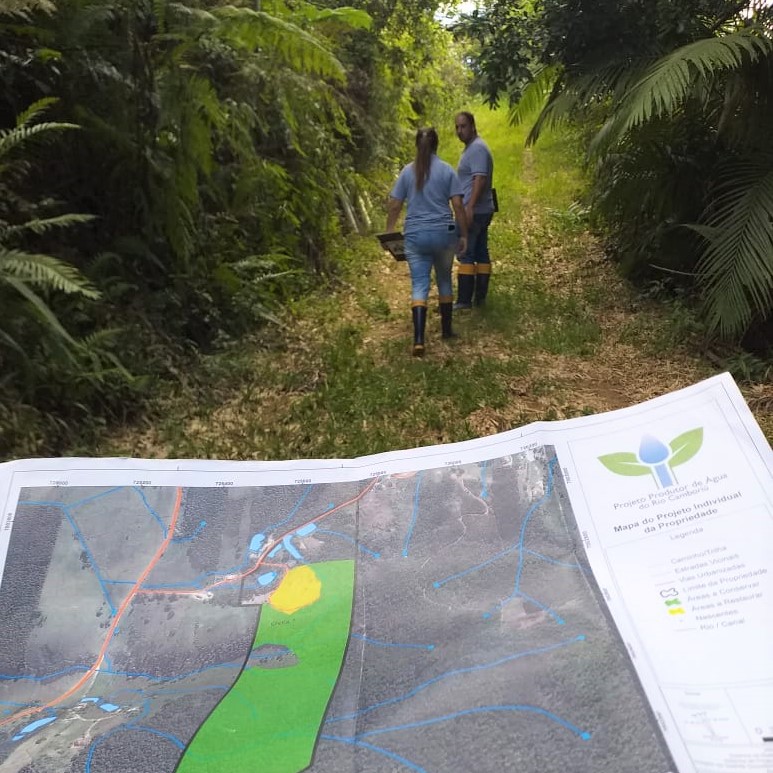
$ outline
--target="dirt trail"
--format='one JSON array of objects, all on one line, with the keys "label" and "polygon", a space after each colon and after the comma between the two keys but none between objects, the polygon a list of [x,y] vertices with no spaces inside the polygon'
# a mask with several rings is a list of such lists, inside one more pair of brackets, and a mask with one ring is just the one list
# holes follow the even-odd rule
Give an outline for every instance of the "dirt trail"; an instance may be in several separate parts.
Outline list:
[{"label": "dirt trail", "polygon": [[[683,311],[640,296],[618,274],[604,255],[602,243],[577,221],[567,226],[531,192],[538,189],[531,150],[523,158],[524,191],[497,215],[491,230],[492,288],[487,309],[456,313],[454,323],[460,339],[441,342],[434,287],[431,295],[425,362],[442,370],[460,362],[502,362],[498,380],[505,383],[507,398],[495,406],[483,403],[462,415],[453,403],[447,403],[459,425],[399,436],[404,446],[460,440],[460,433],[484,436],[540,420],[564,419],[626,407],[697,382],[724,369],[697,333],[691,332]],[[339,454],[335,448],[310,439],[309,413],[298,409],[310,395],[335,383],[342,373],[321,355],[336,336],[357,330],[357,354],[373,365],[398,372],[411,357],[410,282],[406,263],[397,263],[367,238],[354,246],[365,258],[360,275],[326,290],[289,320],[281,336],[269,330],[273,344],[250,353],[252,373],[225,385],[213,382],[201,396],[211,408],[196,406],[196,395],[181,395],[156,411],[173,417],[162,431],[155,422],[143,430],[128,430],[108,443],[109,452],[158,457],[185,455],[240,459]],[[773,384],[758,384],[741,388],[767,436],[773,438]],[[581,325],[593,326],[592,344],[584,347],[551,342],[551,336],[563,325],[574,325],[573,313]],[[518,303],[531,304],[530,281],[546,306],[511,323],[507,315],[518,316]],[[341,405],[336,421],[343,431],[353,411]],[[406,422],[405,415],[383,416],[384,422]],[[520,371],[512,367],[514,355],[526,361]]]},{"label": "dirt trail", "polygon": [[[499,216],[492,227],[492,237],[498,230],[517,229],[525,254],[540,254],[540,276],[557,298],[590,297],[595,302],[591,312],[600,328],[600,337],[592,356],[534,352],[529,373],[510,379],[511,399],[505,409],[482,408],[467,419],[480,436],[506,430],[528,421],[565,418],[623,408],[689,385],[723,370],[706,357],[706,346],[696,336],[677,345],[670,341],[659,352],[652,332],[663,326],[663,308],[658,302],[643,300],[617,273],[614,266],[605,258],[601,242],[586,229],[568,235],[551,226],[545,210],[527,196],[520,201],[520,215],[517,222]],[[390,307],[389,320],[370,329],[365,342],[378,351],[386,351],[385,341],[405,340],[407,353],[411,322],[406,302],[410,285],[405,264],[396,263],[385,257],[372,273],[373,294],[384,299]],[[462,336],[452,351],[430,339],[427,356],[441,358],[452,356],[472,358],[483,352],[490,357],[507,359],[519,342],[498,333],[486,334],[477,324],[472,332],[465,312],[456,315],[456,326]],[[743,390],[760,423],[768,423],[773,409],[773,385],[757,385]],[[497,255],[493,247],[492,303],[496,303],[497,275],[515,256]],[[351,295],[341,314],[355,318],[358,312],[356,297]],[[527,179],[535,176],[530,152],[526,151],[524,169]],[[553,245],[546,250],[542,246],[547,239]],[[510,241],[500,235],[499,243]]]}]

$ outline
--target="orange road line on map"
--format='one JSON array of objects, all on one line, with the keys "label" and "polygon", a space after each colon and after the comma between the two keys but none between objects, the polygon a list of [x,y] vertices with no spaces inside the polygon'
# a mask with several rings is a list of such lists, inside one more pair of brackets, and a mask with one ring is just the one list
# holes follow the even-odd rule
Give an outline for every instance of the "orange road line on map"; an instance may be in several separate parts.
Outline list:
[{"label": "orange road line on map", "polygon": [[263,563],[268,554],[288,536],[304,526],[322,519],[362,499],[374,486],[379,478],[374,478],[359,494],[335,507],[325,511],[304,523],[287,531],[266,546],[258,556],[254,565],[242,573],[229,575],[201,589],[183,591],[170,589],[141,590],[137,593],[144,595],[194,595],[209,591],[213,588],[241,580],[252,574],[262,566],[267,565]]},{"label": "orange road line on map", "polygon": [[176,499],[167,535],[148,564],[119,607],[112,621],[94,664],[89,669],[75,684],[55,699],[41,706],[27,709],[13,715],[7,719],[0,721],[0,726],[6,725],[23,717],[35,714],[47,708],[52,708],[72,695],[89,680],[100,667],[120,621],[142,584],[161,558],[173,538],[182,500],[183,489],[178,487]]}]

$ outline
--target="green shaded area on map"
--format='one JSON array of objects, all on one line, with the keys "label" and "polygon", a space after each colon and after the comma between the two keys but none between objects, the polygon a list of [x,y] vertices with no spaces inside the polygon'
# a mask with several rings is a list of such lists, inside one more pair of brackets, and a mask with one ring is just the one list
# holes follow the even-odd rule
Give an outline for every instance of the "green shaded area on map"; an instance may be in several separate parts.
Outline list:
[{"label": "green shaded area on map", "polygon": [[310,764],[321,722],[339,675],[349,634],[353,601],[355,565],[352,560],[310,564],[321,584],[321,596],[316,602],[289,615],[274,609],[268,604],[263,605],[253,648],[286,648],[293,657],[289,666],[262,668],[260,661],[251,658],[237,681],[199,730],[189,745],[177,768],[177,773],[255,773],[298,773]]}]

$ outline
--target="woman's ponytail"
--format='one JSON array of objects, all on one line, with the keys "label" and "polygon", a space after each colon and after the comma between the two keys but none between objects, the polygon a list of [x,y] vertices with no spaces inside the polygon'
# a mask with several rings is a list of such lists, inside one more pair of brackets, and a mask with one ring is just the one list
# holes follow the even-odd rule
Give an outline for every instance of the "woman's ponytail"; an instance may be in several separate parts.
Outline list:
[{"label": "woman's ponytail", "polygon": [[436,131],[433,127],[419,129],[416,136],[416,155],[414,163],[414,170],[416,181],[416,190],[421,191],[429,177],[431,158],[438,148],[438,135]]}]

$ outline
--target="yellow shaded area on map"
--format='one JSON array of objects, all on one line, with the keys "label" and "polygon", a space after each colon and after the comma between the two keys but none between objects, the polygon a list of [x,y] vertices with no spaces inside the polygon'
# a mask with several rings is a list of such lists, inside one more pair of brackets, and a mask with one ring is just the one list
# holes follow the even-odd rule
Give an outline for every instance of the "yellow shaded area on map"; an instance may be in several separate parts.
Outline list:
[{"label": "yellow shaded area on map", "polygon": [[311,567],[305,565],[293,568],[288,572],[279,586],[270,597],[269,604],[275,609],[289,615],[316,602],[321,596],[321,582]]}]

